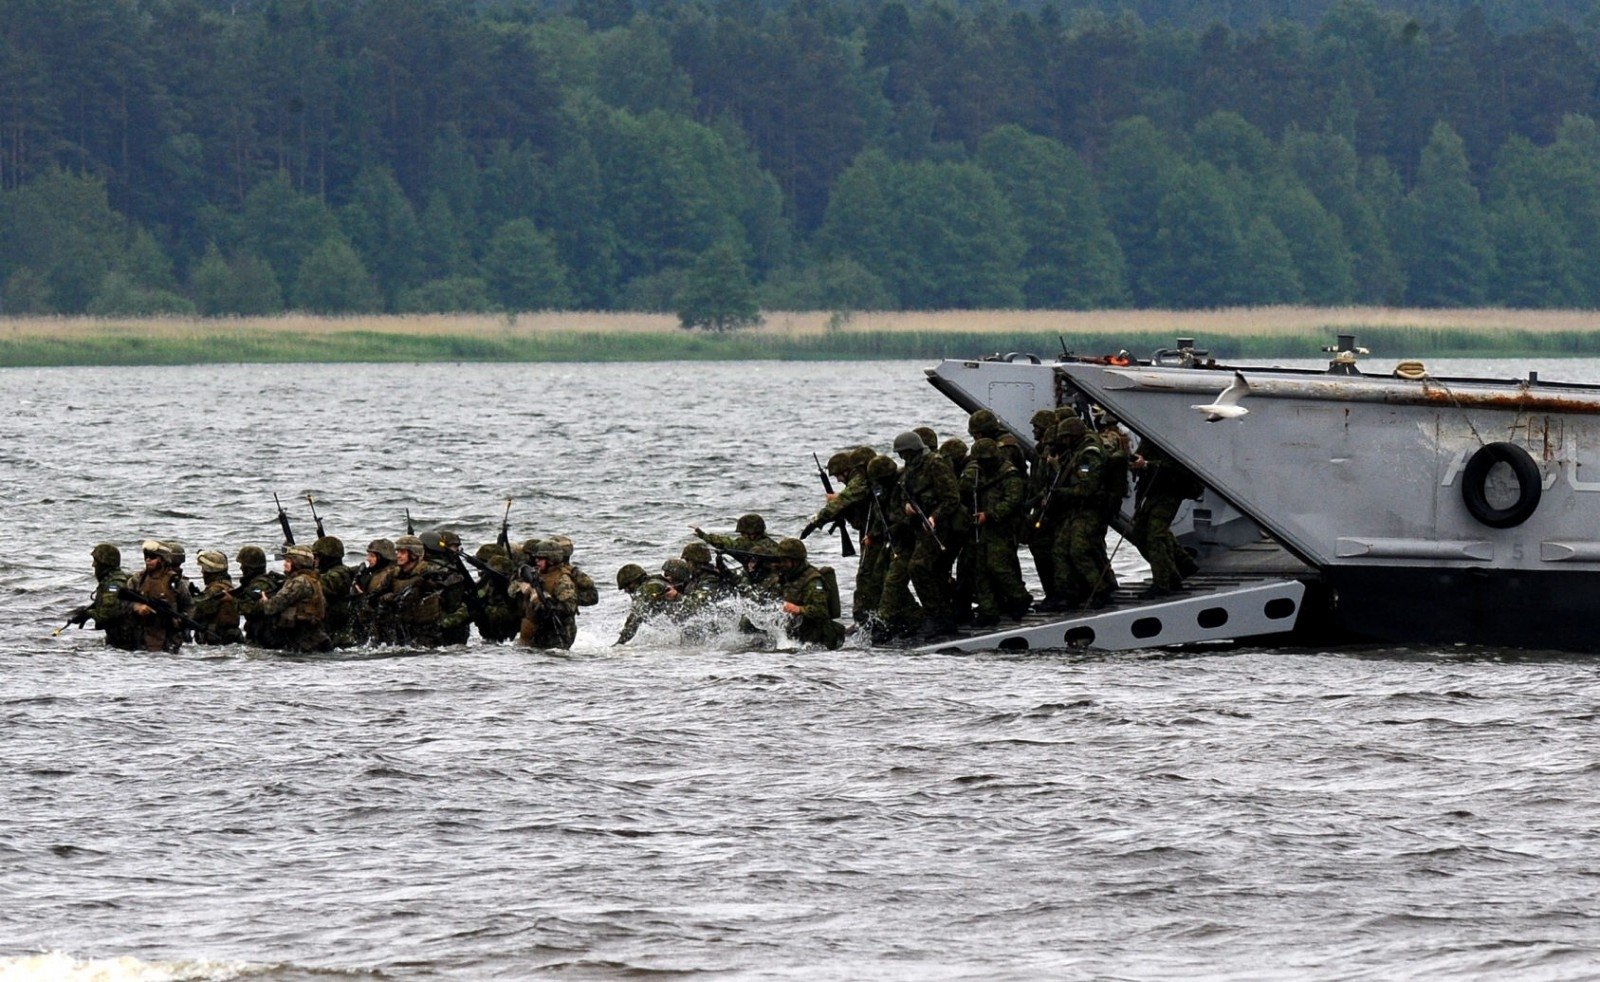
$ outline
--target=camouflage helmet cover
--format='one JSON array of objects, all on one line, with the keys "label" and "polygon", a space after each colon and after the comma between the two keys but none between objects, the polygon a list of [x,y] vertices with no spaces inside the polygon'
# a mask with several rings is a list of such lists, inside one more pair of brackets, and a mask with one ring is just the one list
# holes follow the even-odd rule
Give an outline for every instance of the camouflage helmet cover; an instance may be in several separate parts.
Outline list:
[{"label": "camouflage helmet cover", "polygon": [[228,571],[228,560],[225,553],[215,550],[207,550],[199,553],[197,557],[198,565],[203,572],[210,573],[224,573]]},{"label": "camouflage helmet cover", "polygon": [[550,537],[550,541],[558,545],[562,551],[561,562],[569,561],[574,549],[573,540],[568,536],[564,534],[557,534]]},{"label": "camouflage helmet cover", "polygon": [[999,458],[999,446],[994,440],[988,437],[983,437],[975,441],[972,447],[971,454],[974,459],[981,461],[993,460]]},{"label": "camouflage helmet cover", "polygon": [[524,550],[530,559],[542,559],[554,563],[564,562],[565,553],[560,544],[551,539],[539,540],[536,550]]},{"label": "camouflage helmet cover", "polygon": [[971,413],[968,422],[968,429],[969,435],[974,437],[995,436],[1001,428],[998,418],[992,409],[982,408]]},{"label": "camouflage helmet cover", "polygon": [[1081,418],[1075,416],[1071,416],[1057,425],[1054,438],[1058,444],[1069,445],[1076,444],[1088,432],[1088,428]]},{"label": "camouflage helmet cover", "polygon": [[688,562],[680,558],[670,558],[662,564],[662,574],[670,581],[676,584],[685,583],[693,576],[693,571]]},{"label": "camouflage helmet cover", "polygon": [[532,559],[544,540],[536,537],[524,540],[519,548],[526,558]]},{"label": "camouflage helmet cover", "polygon": [[736,531],[740,535],[752,538],[762,537],[767,533],[764,519],[759,513],[747,513],[739,518],[736,524]]},{"label": "camouflage helmet cover", "polygon": [[869,479],[875,482],[882,482],[894,476],[898,471],[898,466],[890,457],[882,455],[875,455],[868,465],[867,470]]},{"label": "camouflage helmet cover", "polygon": [[461,540],[457,533],[447,530],[438,530],[435,534],[433,540],[436,548],[459,550],[461,545]]},{"label": "camouflage helmet cover", "polygon": [[936,431],[932,428],[927,426],[918,426],[913,430],[929,450],[936,450],[939,442]]},{"label": "camouflage helmet cover", "polygon": [[832,455],[827,461],[826,470],[829,475],[837,477],[842,477],[848,473],[852,466],[853,458],[849,452],[841,451]]},{"label": "camouflage helmet cover", "polygon": [[160,551],[165,561],[174,567],[182,566],[186,559],[186,550],[180,543],[169,541],[163,541]]},{"label": "camouflage helmet cover", "polygon": [[685,561],[692,564],[710,564],[713,560],[713,554],[708,544],[697,540],[684,546],[680,557]]},{"label": "camouflage helmet cover", "polygon": [[1056,423],[1056,416],[1053,410],[1047,409],[1040,409],[1033,414],[1029,422],[1037,439],[1042,439],[1046,431]]},{"label": "camouflage helmet cover", "polygon": [[235,558],[241,568],[263,568],[266,564],[266,553],[260,546],[248,545],[239,550]]},{"label": "camouflage helmet cover", "polygon": [[788,537],[779,541],[774,550],[777,557],[783,559],[790,559],[804,561],[808,555],[805,544],[799,538]]},{"label": "camouflage helmet cover", "polygon": [[284,559],[296,568],[309,568],[315,565],[315,555],[311,549],[303,546],[295,545],[284,550]]},{"label": "camouflage helmet cover", "polygon": [[95,565],[106,566],[118,566],[121,562],[121,554],[118,547],[110,543],[103,542],[96,545],[91,552],[91,556]]},{"label": "camouflage helmet cover", "polygon": [[420,558],[426,553],[423,541],[420,537],[413,535],[405,535],[394,540],[394,548],[396,552],[405,551],[409,552],[414,559]]},{"label": "camouflage helmet cover", "polygon": [[338,560],[342,560],[346,551],[342,540],[334,536],[324,536],[317,539],[311,546],[311,550],[315,556]]},{"label": "camouflage helmet cover", "polygon": [[648,575],[641,565],[630,563],[619,568],[616,577],[618,588],[625,591],[644,580]]},{"label": "camouflage helmet cover", "polygon": [[394,542],[386,538],[381,538],[370,541],[367,547],[367,552],[393,562],[396,558],[396,548]]},{"label": "camouflage helmet cover", "polygon": [[506,558],[504,550],[497,543],[486,543],[478,547],[475,553],[475,557],[481,562],[488,563],[495,558]]},{"label": "camouflage helmet cover", "polygon": [[846,451],[852,457],[852,466],[856,468],[865,468],[877,454],[873,448],[861,444]]},{"label": "camouflage helmet cover", "polygon": [[939,448],[940,455],[952,460],[959,460],[967,455],[968,451],[967,444],[958,438],[949,438]]}]

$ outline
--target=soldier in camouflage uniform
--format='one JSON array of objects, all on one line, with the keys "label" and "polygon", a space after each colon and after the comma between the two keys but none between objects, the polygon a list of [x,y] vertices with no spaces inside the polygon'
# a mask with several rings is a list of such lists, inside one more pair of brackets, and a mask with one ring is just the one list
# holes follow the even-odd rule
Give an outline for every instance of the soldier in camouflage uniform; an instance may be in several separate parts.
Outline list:
[{"label": "soldier in camouflage uniform", "polygon": [[969,436],[975,441],[982,438],[988,438],[994,440],[1001,450],[1004,457],[1012,463],[1017,472],[1026,478],[1028,473],[1027,456],[1021,444],[1014,435],[1001,424],[997,415],[990,409],[985,408],[974,411],[969,417],[968,424]]},{"label": "soldier in camouflage uniform", "polygon": [[239,586],[233,591],[239,612],[244,621],[244,633],[247,640],[257,646],[270,648],[278,646],[272,633],[274,624],[261,613],[261,596],[278,590],[283,578],[266,570],[266,553],[260,546],[248,545],[239,550],[236,559],[240,567]]},{"label": "soldier in camouflage uniform", "polygon": [[233,595],[234,587],[229,572],[226,554],[215,550],[200,552],[197,558],[202,575],[204,587],[193,603],[192,618],[209,629],[208,633],[197,636],[194,641],[203,644],[235,644],[243,641],[237,602]]},{"label": "soldier in camouflage uniform", "polygon": [[353,606],[355,629],[362,643],[391,640],[379,636],[380,609],[379,598],[389,593],[395,571],[396,552],[393,542],[385,537],[369,541],[365,563],[356,571],[352,588],[358,600]]},{"label": "soldier in camouflage uniform", "polygon": [[885,578],[891,557],[890,520],[901,512],[904,504],[898,500],[899,467],[888,456],[874,455],[866,466],[867,486],[867,508],[862,529],[859,557],[851,608],[852,618],[857,625],[871,627],[876,621],[883,594]]},{"label": "soldier in camouflage uniform", "polygon": [[161,542],[165,550],[169,567],[177,576],[180,582],[182,590],[191,597],[198,596],[199,590],[189,579],[183,569],[186,559],[186,549],[180,544],[171,540]]},{"label": "soldier in camouflage uniform", "polygon": [[522,616],[520,603],[510,596],[506,588],[515,577],[516,570],[504,549],[496,544],[484,544],[476,552],[476,558],[501,574],[504,579],[498,579],[487,573],[481,574],[477,582],[476,592],[480,601],[474,614],[474,622],[482,639],[487,642],[498,643],[515,638],[520,630]]},{"label": "soldier in camouflage uniform", "polygon": [[579,607],[595,606],[599,601],[598,588],[592,578],[578,566],[571,562],[574,546],[573,540],[566,535],[558,534],[550,537],[562,550],[562,562],[568,575],[572,579],[576,592],[577,603]]},{"label": "soldier in camouflage uniform", "polygon": [[842,645],[846,631],[832,616],[832,607],[835,602],[822,571],[807,563],[807,552],[804,543],[797,538],[785,538],[776,545],[777,566],[781,580],[782,609],[788,616],[785,629],[789,637],[804,644],[816,644],[835,650]]},{"label": "soldier in camouflage uniform", "polygon": [[706,542],[697,541],[685,544],[679,557],[689,564],[692,573],[686,597],[694,598],[697,606],[717,600],[734,592],[733,574],[718,567],[714,562],[712,550]]},{"label": "soldier in camouflage uniform", "polygon": [[428,531],[422,537],[428,564],[434,567],[434,574],[443,585],[440,598],[441,613],[438,623],[443,645],[467,644],[477,598],[474,592],[474,583],[463,561],[458,558],[461,545],[459,535],[449,530]]},{"label": "soldier in camouflage uniform", "polygon": [[[146,540],[142,547],[145,563],[142,571],[129,577],[125,586],[151,599],[164,602],[180,614],[189,615],[193,600],[182,578],[171,566],[169,560],[170,552],[165,544],[155,540]],[[147,651],[179,652],[186,631],[180,623],[141,602],[124,601],[125,614],[136,621],[141,647]]]},{"label": "soldier in camouflage uniform", "polygon": [[1055,441],[1064,470],[1056,496],[1060,501],[1061,524],[1057,535],[1053,557],[1057,578],[1058,595],[1065,609],[1103,606],[1111,589],[1104,545],[1105,534],[1103,477],[1106,465],[1105,445],[1079,418],[1073,417],[1058,425]]},{"label": "soldier in camouflage uniform", "polygon": [[446,613],[442,597],[452,578],[460,575],[426,560],[424,543],[418,536],[408,535],[395,540],[395,560],[392,576],[386,580],[384,593],[372,592],[379,611],[375,626],[375,639],[381,642],[426,647],[438,647],[447,644],[441,622]]},{"label": "soldier in camouflage uniform", "polygon": [[123,650],[140,650],[143,646],[143,635],[136,620],[129,615],[124,604],[117,596],[118,589],[127,583],[128,575],[121,567],[120,549],[109,543],[99,543],[91,552],[97,586],[89,604],[75,619],[80,626],[91,618],[95,621],[95,629],[105,631],[106,645]]},{"label": "soldier in camouflage uniform", "polygon": [[1028,472],[1027,495],[1028,509],[1023,518],[1019,530],[1019,540],[1027,544],[1039,576],[1043,595],[1041,609],[1056,608],[1058,599],[1053,559],[1054,541],[1060,526],[1053,510],[1048,515],[1040,509],[1047,496],[1053,500],[1052,486],[1057,484],[1060,463],[1051,451],[1051,438],[1057,421],[1054,410],[1038,410],[1030,420],[1034,438],[1034,459]]},{"label": "soldier in camouflage uniform", "polygon": [[956,546],[968,532],[969,523],[965,520],[956,479],[945,458],[926,449],[925,442],[912,432],[896,436],[894,450],[906,461],[900,484],[906,502],[899,519],[910,530],[913,544],[909,564],[909,575],[923,610],[923,632],[930,635],[951,633],[956,625],[950,573]]},{"label": "soldier in camouflage uniform", "polygon": [[622,645],[632,640],[641,625],[654,618],[671,615],[680,598],[663,577],[650,575],[639,565],[629,563],[618,569],[617,578],[618,588],[629,595],[632,601],[629,614],[615,644]]},{"label": "soldier in camouflage uniform", "polygon": [[802,540],[822,526],[841,521],[859,532],[865,523],[869,493],[865,470],[867,463],[874,455],[869,448],[854,448],[833,454],[827,464],[826,471],[840,483],[840,490],[827,496],[825,504],[808,522],[799,535]]},{"label": "soldier in camouflage uniform", "polygon": [[324,628],[327,608],[317,567],[317,557],[308,547],[290,546],[284,551],[284,571],[287,577],[280,589],[262,598],[261,614],[272,621],[276,646],[282,650],[304,653],[332,651],[333,645]]},{"label": "soldier in camouflage uniform", "polygon": [[994,440],[984,437],[975,441],[972,451],[973,460],[963,477],[963,483],[971,488],[975,499],[974,533],[972,542],[974,598],[977,605],[976,623],[980,626],[993,626],[1003,616],[1018,620],[1026,611],[1033,600],[1025,588],[1018,559],[1016,533],[1023,514],[1026,492],[1025,480]]},{"label": "soldier in camouflage uniform", "polygon": [[1144,439],[1132,464],[1136,474],[1135,510],[1128,538],[1150,564],[1153,579],[1146,595],[1161,596],[1178,591],[1186,577],[1193,574],[1198,568],[1193,559],[1178,543],[1169,528],[1184,499],[1198,498],[1205,488],[1195,475],[1153,441]]},{"label": "soldier in camouflage uniform", "polygon": [[742,589],[758,597],[776,596],[777,578],[770,561],[777,542],[767,534],[764,519],[760,514],[748,513],[738,518],[735,535],[705,532],[698,526],[690,526],[693,533],[716,550],[729,553],[740,563],[744,571]]},{"label": "soldier in camouflage uniform", "polygon": [[523,545],[524,554],[531,557],[530,563],[539,582],[538,586],[520,577],[509,586],[509,593],[521,601],[523,616],[519,640],[526,647],[570,649],[576,637],[576,616],[578,607],[575,587],[562,562],[562,549],[556,542],[531,540]]},{"label": "soldier in camouflage uniform", "polygon": [[355,570],[344,564],[345,546],[338,537],[324,535],[313,542],[311,550],[316,558],[316,567],[326,605],[325,630],[335,647],[348,648],[361,644],[364,638],[356,608],[359,601],[354,589]]},{"label": "soldier in camouflage uniform", "polygon": [[920,426],[915,428],[911,431],[919,436],[929,451],[937,451],[939,445],[939,441],[936,432],[933,428],[925,426]]}]

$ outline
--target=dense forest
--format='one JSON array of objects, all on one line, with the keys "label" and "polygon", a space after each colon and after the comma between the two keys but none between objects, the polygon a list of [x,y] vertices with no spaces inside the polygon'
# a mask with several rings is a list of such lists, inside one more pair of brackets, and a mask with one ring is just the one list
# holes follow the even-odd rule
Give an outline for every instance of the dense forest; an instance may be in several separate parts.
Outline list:
[{"label": "dense forest", "polygon": [[0,312],[107,314],[602,309],[679,310],[691,295],[774,309],[1201,307],[1277,303],[1600,307],[1600,30],[1576,3],[1215,2],[1216,20],[1193,22],[1194,3],[947,3],[918,0],[571,0],[0,0]]}]

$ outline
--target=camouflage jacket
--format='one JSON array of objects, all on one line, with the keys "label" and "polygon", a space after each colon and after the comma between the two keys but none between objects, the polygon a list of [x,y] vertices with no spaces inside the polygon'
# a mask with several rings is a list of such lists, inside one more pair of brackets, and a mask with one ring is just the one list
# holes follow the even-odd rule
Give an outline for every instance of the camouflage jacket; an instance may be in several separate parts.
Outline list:
[{"label": "camouflage jacket", "polygon": [[862,529],[866,521],[871,492],[871,485],[865,474],[858,471],[846,483],[833,500],[826,503],[813,517],[812,522],[820,526],[842,519],[855,529]]},{"label": "camouflage jacket", "polygon": [[813,566],[805,565],[783,580],[781,595],[783,602],[801,607],[800,613],[789,615],[785,630],[792,639],[807,644],[822,644],[832,648],[843,642],[844,630],[829,614],[829,592],[821,571]]},{"label": "camouflage jacket", "polygon": [[672,588],[664,578],[658,575],[651,575],[633,589],[631,609],[616,643],[625,644],[633,638],[641,624],[656,617],[669,614],[680,601],[672,596]]}]

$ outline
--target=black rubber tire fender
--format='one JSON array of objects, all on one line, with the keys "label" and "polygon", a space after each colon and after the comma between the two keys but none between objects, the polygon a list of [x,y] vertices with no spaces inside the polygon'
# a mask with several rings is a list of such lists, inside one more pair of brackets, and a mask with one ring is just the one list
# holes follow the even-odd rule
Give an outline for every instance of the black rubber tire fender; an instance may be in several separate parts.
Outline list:
[{"label": "black rubber tire fender", "polygon": [[[1510,528],[1522,524],[1535,512],[1541,500],[1543,477],[1538,465],[1524,448],[1508,442],[1493,442],[1481,446],[1469,459],[1463,472],[1462,497],[1467,510],[1481,523],[1492,528]],[[1516,501],[1508,507],[1496,508],[1489,503],[1486,492],[1487,477],[1494,465],[1503,462],[1512,468],[1518,483],[1519,493]]]}]

